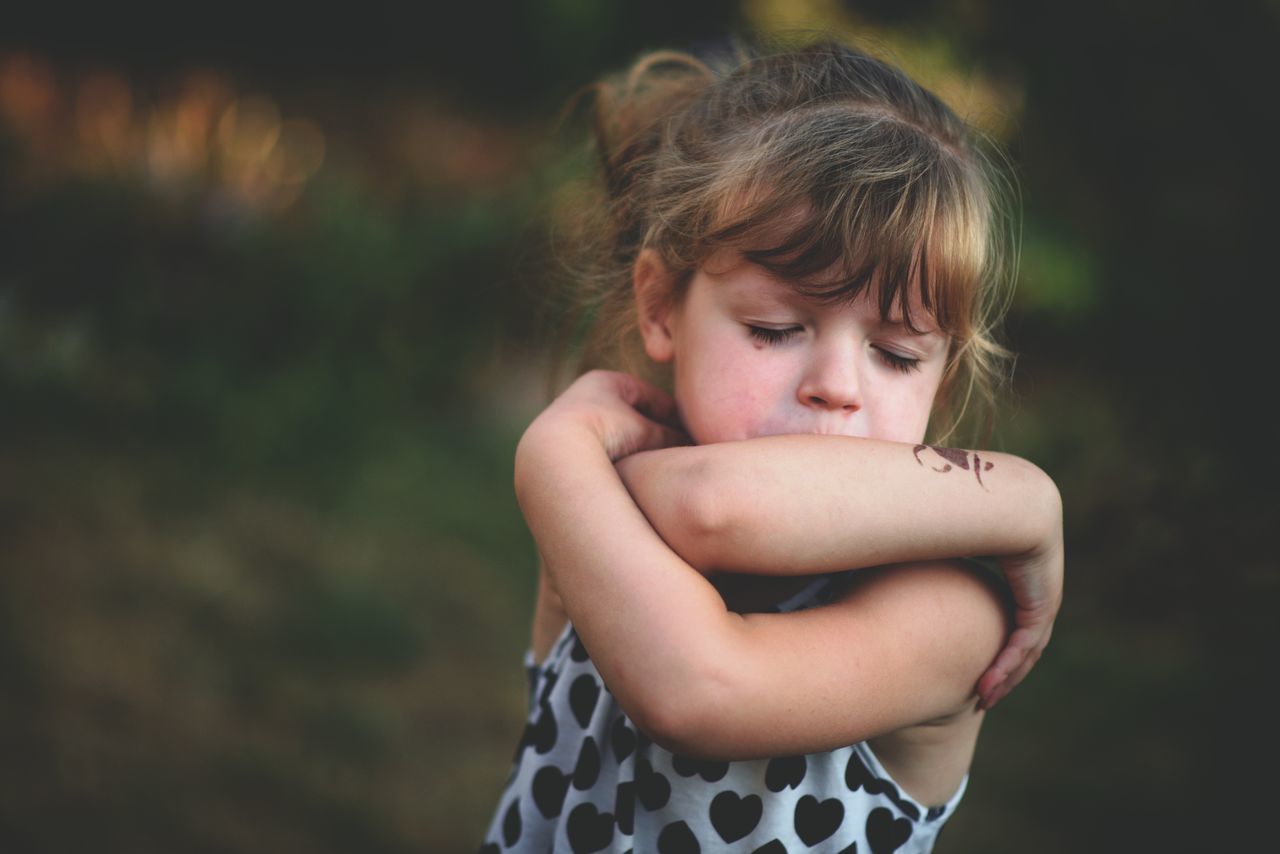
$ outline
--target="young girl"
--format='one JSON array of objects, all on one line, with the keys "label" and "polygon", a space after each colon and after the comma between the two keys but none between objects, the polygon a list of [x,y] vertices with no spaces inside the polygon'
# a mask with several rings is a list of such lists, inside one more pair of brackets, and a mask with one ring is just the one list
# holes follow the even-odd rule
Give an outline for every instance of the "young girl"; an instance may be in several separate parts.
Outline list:
[{"label": "young girl", "polygon": [[[1061,507],[1056,487],[1038,468],[1012,456],[922,444],[929,422],[991,387],[1000,348],[991,338],[1004,278],[995,178],[971,133],[943,104],[900,72],[853,49],[823,43],[717,70],[675,53],[647,57],[621,82],[598,86],[595,104],[604,185],[599,210],[589,211],[598,261],[589,362],[636,369],[629,346],[668,371],[673,397],[631,373],[587,372],[532,422],[516,450],[516,491],[543,563],[530,654],[528,723],[484,846],[485,851],[927,851],[962,795],[983,713],[1024,676],[1047,641],[1062,591]],[[999,557],[1008,588],[961,559],[966,554]]]}]

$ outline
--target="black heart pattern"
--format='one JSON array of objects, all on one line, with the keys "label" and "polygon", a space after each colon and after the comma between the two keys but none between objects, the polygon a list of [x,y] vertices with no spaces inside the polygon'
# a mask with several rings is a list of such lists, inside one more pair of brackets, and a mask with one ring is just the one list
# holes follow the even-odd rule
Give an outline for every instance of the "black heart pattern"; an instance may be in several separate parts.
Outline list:
[{"label": "black heart pattern", "polygon": [[557,817],[561,812],[569,784],[570,778],[554,766],[546,766],[535,774],[532,785],[533,800],[539,811],[547,818]]},{"label": "black heart pattern", "polygon": [[575,631],[573,641],[573,645],[570,654],[571,659],[576,662],[584,662],[588,660],[588,653],[580,638]]},{"label": "black heart pattern", "polygon": [[551,694],[559,678],[557,673],[553,672],[547,672],[544,678],[543,688],[538,701],[543,704],[549,703]]},{"label": "black heart pattern", "polygon": [[851,751],[845,774],[846,785],[852,792],[862,788],[870,795],[885,795],[912,821],[918,820],[920,814],[917,807],[903,798],[893,783],[876,777],[869,771],[856,753]]},{"label": "black heart pattern", "polygon": [[600,690],[594,678],[588,674],[582,674],[570,685],[570,706],[573,714],[580,726],[585,729],[589,724],[600,694]]},{"label": "black heart pattern", "polygon": [[844,819],[844,807],[839,799],[833,798],[820,802],[814,796],[806,795],[797,802],[794,814],[794,825],[797,834],[804,843],[811,847],[828,838],[838,829]]},{"label": "black heart pattern", "polygon": [[624,782],[617,786],[614,812],[618,828],[625,835],[631,835],[634,831],[635,793],[635,784],[631,782]]},{"label": "black heart pattern", "polygon": [[654,770],[648,761],[642,758],[636,761],[636,787],[637,798],[646,810],[653,811],[661,808],[667,804],[671,793],[670,783],[664,775]]},{"label": "black heart pattern", "polygon": [[895,818],[890,810],[882,806],[871,811],[866,822],[866,835],[872,854],[890,854],[901,846],[910,838],[912,830],[911,822],[905,818]]},{"label": "black heart pattern", "polygon": [[856,791],[860,788],[868,788],[868,794],[877,794],[869,790],[878,780],[869,771],[856,752],[851,750],[845,773],[845,781],[848,788],[852,791]]},{"label": "black heart pattern", "polygon": [[726,761],[698,760],[680,756],[674,756],[672,762],[673,769],[682,777],[691,777],[697,775],[707,782],[717,782],[727,774],[730,764]]},{"label": "black heart pattern", "polygon": [[700,854],[701,848],[695,836],[686,823],[679,821],[666,825],[661,832],[658,839],[658,854]]},{"label": "black heart pattern", "polygon": [[588,736],[584,740],[579,755],[573,776],[573,786],[583,792],[593,786],[598,778],[600,769],[600,754],[593,737]]},{"label": "black heart pattern", "polygon": [[779,792],[786,788],[797,788],[804,779],[807,768],[807,760],[802,756],[772,758],[767,765],[765,778],[766,786],[771,792]]},{"label": "black heart pattern", "polygon": [[553,711],[548,703],[544,702],[540,704],[539,716],[534,723],[526,727],[523,742],[534,747],[538,755],[543,755],[550,751],[556,742],[558,733],[556,721]]},{"label": "black heart pattern", "polygon": [[517,798],[508,809],[503,820],[503,838],[505,845],[509,848],[515,845],[519,839],[522,831],[522,823],[519,808],[519,799]]},{"label": "black heart pattern", "polygon": [[718,794],[713,800],[710,807],[710,819],[715,830],[727,844],[743,838],[758,826],[762,813],[763,805],[760,796],[750,795],[740,798],[734,791],[725,791]]},{"label": "black heart pattern", "polygon": [[780,840],[775,838],[769,842],[753,851],[752,854],[788,854],[787,850]]},{"label": "black heart pattern", "polygon": [[620,716],[615,722],[611,731],[611,743],[619,765],[629,756],[636,746],[637,740],[636,733],[627,726],[625,718]]},{"label": "black heart pattern", "polygon": [[614,815],[607,813],[599,813],[593,805],[585,803],[577,806],[570,812],[566,828],[570,845],[575,854],[588,854],[602,849],[609,845],[614,834]]}]

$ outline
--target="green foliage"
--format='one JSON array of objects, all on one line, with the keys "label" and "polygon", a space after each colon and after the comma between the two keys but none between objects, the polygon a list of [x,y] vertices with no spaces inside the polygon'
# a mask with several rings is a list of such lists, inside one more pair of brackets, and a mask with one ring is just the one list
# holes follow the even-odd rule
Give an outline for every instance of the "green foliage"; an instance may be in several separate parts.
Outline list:
[{"label": "green foliage", "polygon": [[[500,194],[412,186],[390,199],[354,172],[324,171],[287,211],[254,208],[205,186],[168,194],[135,179],[62,173],[31,180],[34,154],[6,141],[0,207],[0,368],[3,519],[0,658],[8,686],[0,720],[9,783],[30,787],[0,808],[0,846],[8,850],[78,850],[97,840],[132,850],[350,851],[450,850],[476,836],[507,761],[520,697],[518,661],[531,586],[530,545],[511,494],[509,464],[522,413],[490,417],[478,373],[504,332],[523,332],[527,292],[512,288],[531,197],[517,185]],[[63,755],[82,757],[89,770],[66,772]],[[474,699],[486,708],[456,718]]]},{"label": "green foliage", "polygon": [[1024,230],[1021,257],[1021,274],[1017,296],[1027,311],[1043,314],[1062,324],[1075,323],[1097,304],[1097,268],[1086,248],[1070,241],[1063,229],[1047,229],[1031,224]]}]

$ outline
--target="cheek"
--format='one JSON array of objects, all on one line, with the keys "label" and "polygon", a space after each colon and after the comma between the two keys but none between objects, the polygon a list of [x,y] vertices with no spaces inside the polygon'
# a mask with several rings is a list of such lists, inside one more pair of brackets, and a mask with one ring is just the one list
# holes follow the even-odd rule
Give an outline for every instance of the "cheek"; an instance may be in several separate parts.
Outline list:
[{"label": "cheek", "polygon": [[677,361],[675,373],[675,392],[684,424],[693,439],[700,444],[748,438],[759,433],[761,426],[777,408],[777,389],[780,384],[776,364],[762,365],[758,351],[749,346],[732,346],[735,342],[728,342],[730,346],[708,348]]},{"label": "cheek", "polygon": [[752,434],[756,415],[761,408],[757,398],[758,390],[730,365],[725,365],[719,370],[682,373],[677,371],[676,396],[683,422],[691,437],[699,444],[746,438]]},{"label": "cheek", "polygon": [[869,401],[869,438],[909,443],[923,442],[935,399],[936,383],[931,381],[906,390],[900,388],[885,394],[875,401]]}]

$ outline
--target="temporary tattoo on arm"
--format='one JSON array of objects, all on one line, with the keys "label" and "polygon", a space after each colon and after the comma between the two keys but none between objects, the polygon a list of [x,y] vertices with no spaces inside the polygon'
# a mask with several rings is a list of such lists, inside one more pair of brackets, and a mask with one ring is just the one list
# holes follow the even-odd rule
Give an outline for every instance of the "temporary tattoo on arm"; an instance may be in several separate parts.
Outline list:
[{"label": "temporary tattoo on arm", "polygon": [[[985,485],[982,480],[982,472],[991,470],[995,465],[989,461],[982,461],[978,453],[964,450],[923,444],[918,444],[912,450],[918,465],[927,466],[938,473],[946,473],[952,471],[954,466],[967,471],[972,470],[980,486],[986,489]],[[921,451],[931,450],[944,461],[942,466],[927,464],[921,457]],[[972,452],[972,465],[969,458]]]}]

